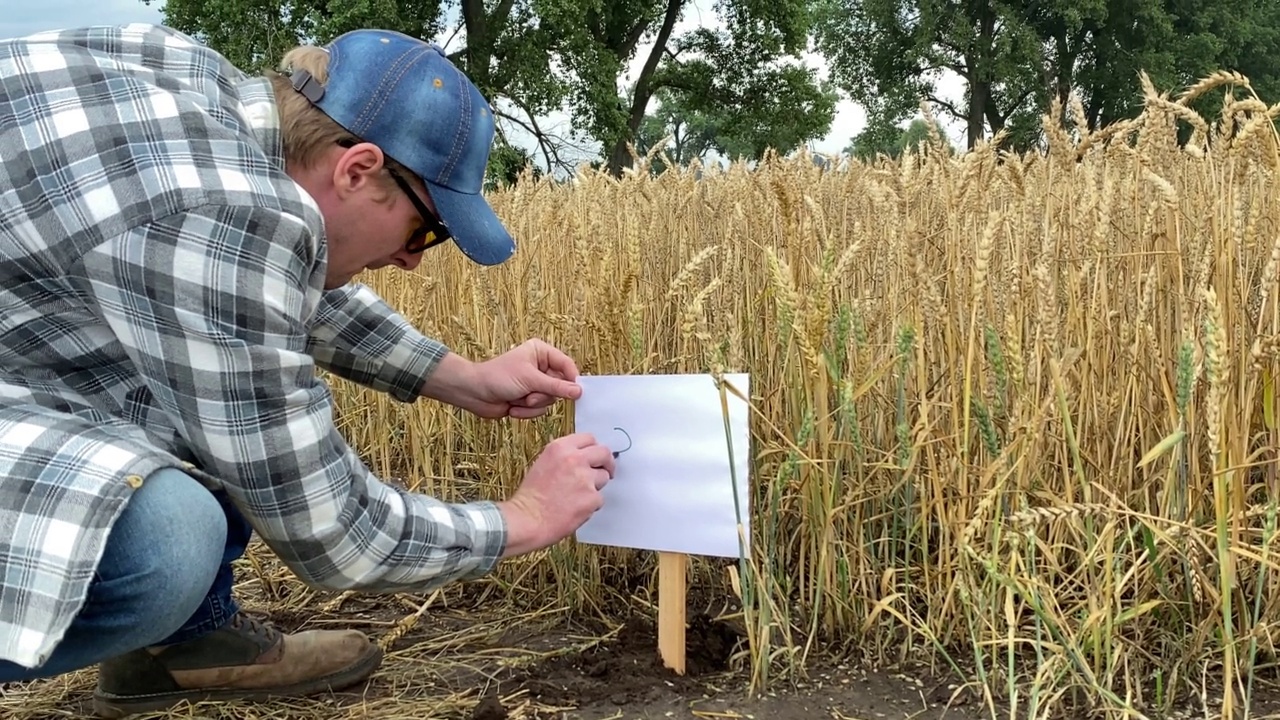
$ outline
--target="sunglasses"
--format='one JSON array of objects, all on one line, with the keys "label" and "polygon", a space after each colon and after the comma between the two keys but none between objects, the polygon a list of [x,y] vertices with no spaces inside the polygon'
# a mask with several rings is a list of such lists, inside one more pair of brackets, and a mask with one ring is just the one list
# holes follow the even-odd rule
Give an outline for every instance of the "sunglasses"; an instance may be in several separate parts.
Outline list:
[{"label": "sunglasses", "polygon": [[[430,248],[443,244],[451,239],[450,231],[442,219],[422,202],[408,182],[400,173],[387,169],[393,180],[402,190],[413,205],[420,216],[422,224],[411,233],[405,245],[406,251],[412,254],[419,254]],[[350,148],[356,144],[356,140],[344,139],[337,142],[340,146]]]}]

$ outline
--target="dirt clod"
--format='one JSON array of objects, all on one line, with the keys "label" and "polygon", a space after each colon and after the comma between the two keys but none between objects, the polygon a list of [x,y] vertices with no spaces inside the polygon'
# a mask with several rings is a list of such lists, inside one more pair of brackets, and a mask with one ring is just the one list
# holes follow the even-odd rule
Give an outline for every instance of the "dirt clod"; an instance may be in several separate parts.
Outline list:
[{"label": "dirt clod", "polygon": [[471,720],[507,720],[509,716],[506,709],[502,704],[496,694],[491,693],[485,696],[475,708],[471,716]]}]

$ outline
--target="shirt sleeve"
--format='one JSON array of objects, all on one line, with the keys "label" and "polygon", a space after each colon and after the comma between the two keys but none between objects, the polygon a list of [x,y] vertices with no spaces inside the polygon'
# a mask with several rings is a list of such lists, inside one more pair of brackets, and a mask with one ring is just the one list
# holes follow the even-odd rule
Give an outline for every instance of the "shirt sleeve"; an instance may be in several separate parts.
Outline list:
[{"label": "shirt sleeve", "polygon": [[271,207],[209,205],[157,220],[107,240],[86,254],[73,272],[150,393],[207,472],[222,480],[227,493],[266,543],[304,582],[321,588],[373,591],[423,590],[454,580],[474,579],[492,571],[506,546],[506,526],[494,502],[451,504],[394,487],[374,477],[333,426],[331,395],[307,352],[307,319],[318,300],[323,278],[313,269],[316,238],[300,217]]},{"label": "shirt sleeve", "polygon": [[421,386],[449,350],[444,344],[424,336],[367,285],[353,283],[324,293],[321,299],[309,340],[308,352],[320,367],[340,377],[388,394],[403,402],[414,402],[420,395]]}]

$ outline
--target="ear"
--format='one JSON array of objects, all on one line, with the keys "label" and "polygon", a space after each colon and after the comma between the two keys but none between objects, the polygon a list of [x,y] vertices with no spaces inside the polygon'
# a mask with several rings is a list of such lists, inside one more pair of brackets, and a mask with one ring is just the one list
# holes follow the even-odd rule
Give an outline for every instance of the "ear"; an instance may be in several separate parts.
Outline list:
[{"label": "ear", "polygon": [[384,166],[384,156],[380,148],[370,143],[359,143],[350,148],[345,149],[338,157],[333,170],[333,181],[335,192],[341,197],[364,191],[375,180],[375,176]]}]

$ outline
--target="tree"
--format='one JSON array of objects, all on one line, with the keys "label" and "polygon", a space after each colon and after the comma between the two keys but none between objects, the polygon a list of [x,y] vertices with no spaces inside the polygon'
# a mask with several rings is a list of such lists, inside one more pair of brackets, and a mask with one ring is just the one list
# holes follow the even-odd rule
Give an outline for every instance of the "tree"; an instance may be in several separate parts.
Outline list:
[{"label": "tree", "polygon": [[[1041,54],[1040,40],[1025,18],[1015,12],[1016,4],[982,0],[955,3],[947,0],[818,0],[817,46],[830,59],[832,78],[858,102],[866,107],[874,125],[885,128],[896,125],[917,108],[922,98],[966,124],[969,147],[982,137],[984,126],[997,133],[1036,90]],[[958,107],[939,95],[937,83],[945,70],[962,78],[966,88],[966,105]]]},{"label": "tree", "polygon": [[[634,144],[638,152],[644,155],[664,140],[668,140],[663,146],[663,150],[672,162],[679,166],[686,166],[695,160],[702,160],[715,149],[714,143],[718,130],[714,118],[703,112],[684,103],[684,96],[675,92],[670,88],[660,88],[654,97],[658,104],[656,110],[646,115],[637,131]],[[666,169],[665,161],[659,156],[654,158],[651,169],[656,174]]]},{"label": "tree", "polygon": [[[674,162],[685,165],[712,152],[729,159],[759,160],[769,148],[784,156],[812,139],[824,136],[830,127],[839,95],[826,84],[816,80],[812,69],[790,63],[726,71],[722,69],[742,62],[728,53],[723,37],[711,38],[708,49],[695,60],[670,63],[660,76],[663,87],[656,92],[657,110],[645,116],[636,136],[636,147],[643,155],[665,136],[672,136],[668,152]],[[653,170],[662,171],[662,163],[655,159]]]},{"label": "tree", "polygon": [[[884,155],[890,158],[896,159],[909,149],[918,149],[920,145],[931,143],[928,121],[918,116],[905,128],[896,126],[886,127],[870,125],[852,139],[849,145],[844,149],[844,153],[860,161],[874,160],[877,155]],[[954,150],[948,139],[940,138],[945,149],[950,152]]]},{"label": "tree", "polygon": [[529,171],[531,178],[536,179],[542,176],[540,169],[535,165],[529,152],[507,142],[504,138],[498,137],[490,154],[484,189],[489,192],[516,183],[524,172]]},{"label": "tree", "polygon": [[[1013,149],[1027,149],[1040,141],[1042,116],[1054,98],[1066,105],[1073,92],[1081,102],[1087,123],[1095,128],[1139,113],[1143,101],[1137,87],[1139,72],[1144,70],[1159,88],[1175,90],[1219,69],[1235,69],[1249,76],[1262,96],[1280,91],[1280,5],[1270,0],[970,0],[961,4],[932,0],[819,0],[818,46],[831,58],[834,78],[856,100],[868,106],[873,127],[892,128],[923,99],[966,124],[969,146],[985,134],[1007,129]],[[965,104],[956,106],[937,95],[937,80],[944,70],[961,77],[966,89]],[[1202,113],[1216,113],[1220,100],[1206,95],[1195,104]]]},{"label": "tree", "polygon": [[[1136,84],[1144,71],[1158,89],[1175,91],[1219,69],[1237,70],[1248,76],[1262,97],[1273,97],[1280,88],[1280,66],[1275,59],[1280,51],[1280,6],[1270,0],[1091,0],[1084,2],[1070,0],[1045,1],[1029,6],[1029,21],[1042,39],[1045,47],[1044,85],[1035,95],[1036,105],[1021,110],[1022,136],[1040,135],[1040,115],[1055,98],[1066,107],[1073,92],[1080,101],[1085,123],[1095,129],[1138,114],[1144,102]],[[1192,107],[1206,116],[1214,116],[1221,110],[1222,95],[1214,92],[1197,98]]]},{"label": "tree", "polygon": [[[684,114],[703,118],[712,128],[710,146],[729,159],[760,159],[769,148],[785,155],[808,141],[823,136],[829,131],[839,96],[829,83],[819,81],[813,69],[778,55],[780,45],[761,44],[758,39],[749,40],[749,32],[717,31],[701,28],[683,36],[657,79],[669,90],[669,97]],[[743,47],[746,42],[756,43],[755,47]]]},{"label": "tree", "polygon": [[[641,132],[651,101],[664,89],[669,100],[683,103],[684,109],[704,112],[722,127],[723,150],[758,157],[766,144],[783,149],[825,133],[834,115],[835,93],[815,81],[812,71],[792,62],[805,49],[812,21],[808,0],[718,0],[715,8],[727,27],[722,32],[701,28],[677,37],[675,26],[691,3],[686,0],[616,0],[600,4],[568,0],[547,0],[542,20],[553,23],[564,38],[566,63],[573,78],[574,114],[583,118],[582,126],[603,145],[607,169],[615,175],[631,163],[628,144],[642,139]],[[654,39],[628,97],[617,97],[617,82],[646,36]]]},{"label": "tree", "polygon": [[[636,138],[655,92],[665,87],[715,88],[743,129],[736,137],[749,139],[738,149],[755,152],[763,138],[783,145],[824,126],[828,94],[816,90],[810,74],[780,61],[803,50],[810,24],[807,0],[719,0],[716,7],[729,29],[723,34],[697,34],[697,42],[685,42],[673,31],[689,0],[431,0],[424,2],[398,0],[166,0],[166,22],[224,52],[237,65],[255,71],[275,61],[288,47],[300,42],[324,42],[342,32],[359,27],[381,27],[433,39],[448,28],[466,41],[449,55],[495,105],[498,116],[534,136],[548,170],[573,166],[558,153],[570,141],[552,136],[539,126],[538,118],[567,107],[583,135],[600,143],[610,171],[618,174],[631,161],[626,145]],[[646,38],[654,41],[629,97],[618,97],[618,81]],[[700,67],[697,77],[681,71],[677,56],[681,53],[716,57],[720,65]],[[783,93],[759,94],[758,88],[781,82]],[[814,117],[801,124],[794,122],[792,106]],[[775,112],[781,102],[789,113]]]},{"label": "tree", "polygon": [[[420,38],[435,38],[447,27],[446,16],[458,13],[458,31],[465,30],[469,42],[448,55],[489,98],[502,98],[519,109],[521,116],[494,109],[501,118],[525,128],[535,138],[549,168],[559,164],[557,139],[539,129],[535,118],[559,107],[567,87],[555,71],[544,48],[550,44],[550,29],[540,27],[529,0],[502,0],[489,8],[479,0],[462,0],[459,6],[437,0],[343,0],[167,0],[162,10],[166,23],[218,50],[237,66],[252,73],[273,67],[286,50],[300,43],[322,43],[350,30],[367,27],[387,28]],[[511,158],[503,154],[496,166],[491,160],[491,171],[503,176]],[[510,144],[505,137],[498,137],[499,148]]]}]

